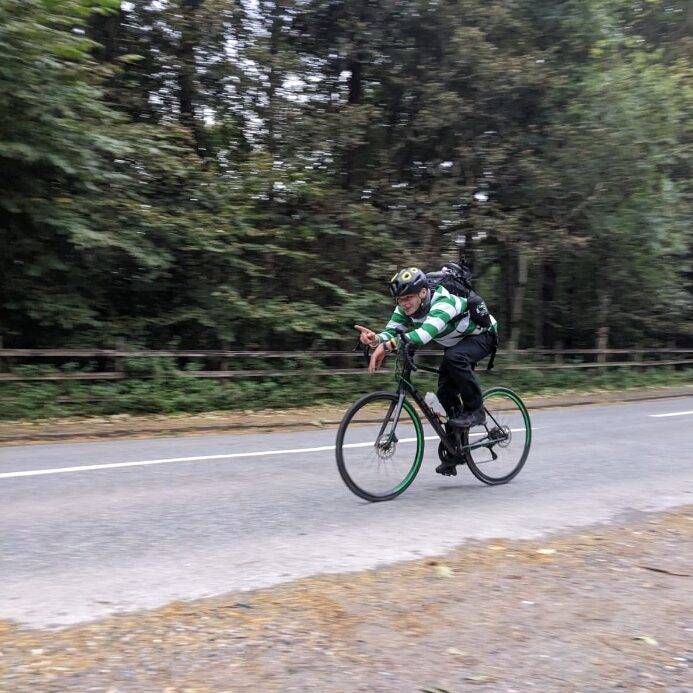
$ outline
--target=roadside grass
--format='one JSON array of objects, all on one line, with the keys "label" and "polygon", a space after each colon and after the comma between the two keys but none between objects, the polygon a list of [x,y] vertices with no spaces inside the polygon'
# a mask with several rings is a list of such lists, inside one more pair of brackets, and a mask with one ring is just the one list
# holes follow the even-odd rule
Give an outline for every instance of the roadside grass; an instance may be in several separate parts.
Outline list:
[{"label": "roadside grass", "polygon": [[[289,376],[263,379],[220,379],[196,378],[187,372],[177,371],[174,364],[165,359],[149,360],[145,363],[128,363],[128,380],[111,382],[51,381],[0,384],[0,420],[35,420],[49,417],[160,413],[201,413],[209,411],[256,409],[282,409],[310,405],[346,403],[363,394],[378,389],[393,389],[393,374],[342,376],[321,376],[311,372],[311,368],[302,368]],[[503,384],[523,395],[629,389],[637,387],[680,385],[693,382],[693,369],[670,366],[647,368],[636,367],[624,368],[558,370],[503,370],[501,366],[488,373],[483,366],[477,372],[483,388]],[[435,390],[435,376],[420,372],[414,374],[414,382],[420,390]],[[47,366],[22,366],[14,371],[32,374],[51,372]],[[194,370],[197,364],[191,364],[187,370]]]}]

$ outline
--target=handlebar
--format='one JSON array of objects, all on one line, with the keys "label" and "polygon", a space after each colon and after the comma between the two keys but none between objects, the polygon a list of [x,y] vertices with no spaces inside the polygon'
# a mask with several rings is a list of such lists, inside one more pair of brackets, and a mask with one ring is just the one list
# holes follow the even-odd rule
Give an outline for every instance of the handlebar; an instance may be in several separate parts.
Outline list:
[{"label": "handlebar", "polygon": [[406,334],[406,328],[403,326],[398,326],[395,330],[399,335],[401,344],[402,356],[406,370],[415,371],[418,369],[414,362],[415,347]]}]

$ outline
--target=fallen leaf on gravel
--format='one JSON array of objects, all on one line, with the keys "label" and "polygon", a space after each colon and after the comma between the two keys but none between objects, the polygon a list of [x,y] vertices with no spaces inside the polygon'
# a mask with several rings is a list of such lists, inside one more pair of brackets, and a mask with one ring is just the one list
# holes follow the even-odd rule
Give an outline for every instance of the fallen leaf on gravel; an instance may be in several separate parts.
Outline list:
[{"label": "fallen leaf on gravel", "polygon": [[463,678],[463,680],[470,683],[481,684],[491,683],[497,680],[493,677],[485,675],[472,675]]},{"label": "fallen leaf on gravel", "polygon": [[542,549],[538,549],[536,553],[543,555],[552,555],[556,553],[556,550],[551,548],[540,548]]},{"label": "fallen leaf on gravel", "polygon": [[459,650],[457,648],[451,647],[446,650],[447,653],[454,656],[466,656],[466,653]]},{"label": "fallen leaf on gravel", "polygon": [[452,569],[445,565],[435,565],[435,571],[438,576],[447,578],[452,577],[453,573]]},{"label": "fallen leaf on gravel", "polygon": [[650,636],[635,636],[633,639],[637,641],[640,641],[651,646],[654,646],[659,645],[658,644],[657,640]]}]

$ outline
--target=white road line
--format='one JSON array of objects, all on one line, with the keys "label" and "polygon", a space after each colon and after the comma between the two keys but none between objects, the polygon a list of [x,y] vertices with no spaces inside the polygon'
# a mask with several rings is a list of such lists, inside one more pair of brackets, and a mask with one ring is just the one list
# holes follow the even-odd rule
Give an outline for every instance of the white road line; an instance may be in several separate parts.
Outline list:
[{"label": "white road line", "polygon": [[[167,464],[179,462],[201,461],[279,455],[332,451],[336,449],[334,445],[309,448],[288,449],[235,453],[215,455],[157,459],[151,460],[78,466],[46,469],[20,471],[0,473],[0,479],[86,471]],[[366,447],[372,445],[372,441],[352,444],[343,447],[355,448],[360,447]],[[417,438],[401,439],[401,442],[413,442]]]},{"label": "white road line", "polygon": [[655,418],[671,417],[676,416],[693,415],[693,410],[689,411],[660,414],[651,414],[648,416]]},{"label": "white road line", "polygon": [[[54,468],[5,472],[0,474],[0,479],[4,479],[79,472],[145,466],[168,464],[179,462],[202,461],[228,459],[248,458],[265,456],[334,451],[335,445],[317,447],[246,452],[214,455],[156,459],[152,460],[100,464]],[[373,440],[362,443],[356,443],[345,445],[346,448],[354,448],[367,447],[373,444]],[[416,442],[416,437],[400,439],[400,443]],[[438,440],[438,435],[424,436],[424,440]]]}]

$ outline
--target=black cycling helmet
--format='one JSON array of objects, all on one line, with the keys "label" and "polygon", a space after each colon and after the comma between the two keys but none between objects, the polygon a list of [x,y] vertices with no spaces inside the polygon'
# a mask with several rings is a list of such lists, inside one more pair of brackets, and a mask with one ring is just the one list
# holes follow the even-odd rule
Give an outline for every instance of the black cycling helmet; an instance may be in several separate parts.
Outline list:
[{"label": "black cycling helmet", "polygon": [[393,298],[408,294],[417,293],[424,288],[428,288],[428,283],[426,274],[421,270],[415,267],[410,267],[401,270],[393,276],[389,283],[389,289]]}]

